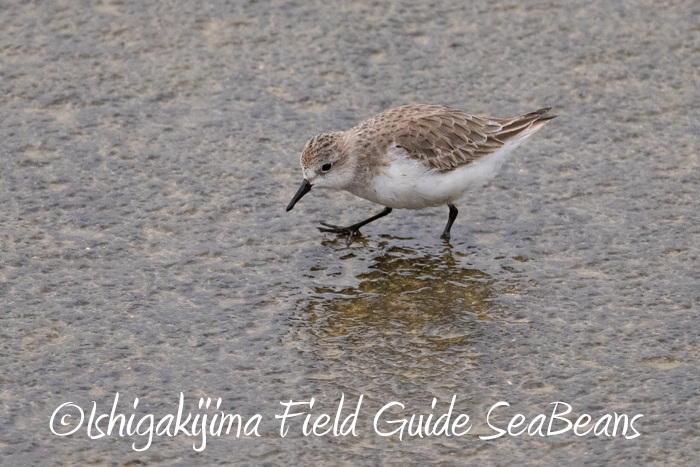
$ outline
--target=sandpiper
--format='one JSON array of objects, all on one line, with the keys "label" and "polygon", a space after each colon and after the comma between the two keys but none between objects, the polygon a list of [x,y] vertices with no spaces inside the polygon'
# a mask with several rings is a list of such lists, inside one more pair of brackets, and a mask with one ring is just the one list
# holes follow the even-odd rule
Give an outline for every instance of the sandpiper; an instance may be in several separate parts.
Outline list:
[{"label": "sandpiper", "polygon": [[350,130],[319,134],[307,142],[301,155],[301,163],[304,179],[286,209],[290,211],[299,200],[315,186],[343,190],[386,207],[382,212],[345,228],[321,222],[320,231],[347,235],[349,241],[365,225],[390,213],[394,208],[419,209],[446,204],[449,208],[449,217],[441,237],[449,241],[451,228],[459,212],[453,203],[471,187],[495,176],[508,154],[555,116],[547,115],[549,107],[525,114],[507,118],[494,118],[468,114],[459,110],[439,105],[407,105],[387,110],[360,123]]}]

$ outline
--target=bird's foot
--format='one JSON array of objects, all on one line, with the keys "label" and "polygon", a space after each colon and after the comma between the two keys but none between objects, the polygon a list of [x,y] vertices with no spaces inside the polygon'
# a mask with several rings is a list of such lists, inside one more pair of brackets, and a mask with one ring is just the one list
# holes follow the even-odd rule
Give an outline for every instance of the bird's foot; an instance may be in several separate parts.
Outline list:
[{"label": "bird's foot", "polygon": [[346,236],[347,241],[349,242],[355,237],[363,236],[360,232],[358,227],[353,226],[343,227],[329,224],[322,221],[319,223],[325,227],[317,227],[322,232],[334,233]]}]

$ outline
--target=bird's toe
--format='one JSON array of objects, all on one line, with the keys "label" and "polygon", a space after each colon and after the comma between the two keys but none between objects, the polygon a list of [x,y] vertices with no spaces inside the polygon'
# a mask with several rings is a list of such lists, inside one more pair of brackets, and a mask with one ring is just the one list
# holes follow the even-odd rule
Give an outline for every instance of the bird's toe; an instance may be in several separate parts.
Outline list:
[{"label": "bird's toe", "polygon": [[361,236],[359,228],[343,227],[329,224],[322,221],[319,223],[324,227],[317,227],[321,232],[334,233],[348,237],[349,240],[357,236]]}]

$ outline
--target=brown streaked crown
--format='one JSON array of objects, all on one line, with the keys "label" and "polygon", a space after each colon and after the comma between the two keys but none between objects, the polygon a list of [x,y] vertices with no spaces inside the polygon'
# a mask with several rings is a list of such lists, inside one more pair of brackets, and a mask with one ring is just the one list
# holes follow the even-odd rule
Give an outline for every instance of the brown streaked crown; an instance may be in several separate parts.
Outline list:
[{"label": "brown streaked crown", "polygon": [[301,159],[302,167],[311,167],[320,160],[329,157],[336,149],[337,137],[341,132],[333,132],[331,133],[323,133],[315,136],[307,142],[302,152]]}]

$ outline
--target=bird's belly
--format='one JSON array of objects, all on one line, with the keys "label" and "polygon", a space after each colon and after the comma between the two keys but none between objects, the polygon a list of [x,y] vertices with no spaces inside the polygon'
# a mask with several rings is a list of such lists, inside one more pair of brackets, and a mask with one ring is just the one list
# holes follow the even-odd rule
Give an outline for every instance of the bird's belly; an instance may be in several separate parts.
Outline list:
[{"label": "bird's belly", "polygon": [[440,205],[457,200],[470,188],[480,186],[496,174],[506,156],[514,148],[504,147],[488,157],[446,173],[441,173],[435,170],[427,170],[423,164],[418,161],[403,157],[397,157],[390,166],[367,183],[357,184],[347,188],[351,193],[375,203],[393,208],[416,209]]},{"label": "bird's belly", "polygon": [[432,206],[438,206],[452,200],[451,190],[446,190],[444,184],[439,183],[440,174],[425,174],[421,176],[412,176],[407,174],[399,177],[392,177],[385,175],[379,175],[372,180],[372,193],[366,199],[382,205],[394,208],[413,209],[419,209]]}]

